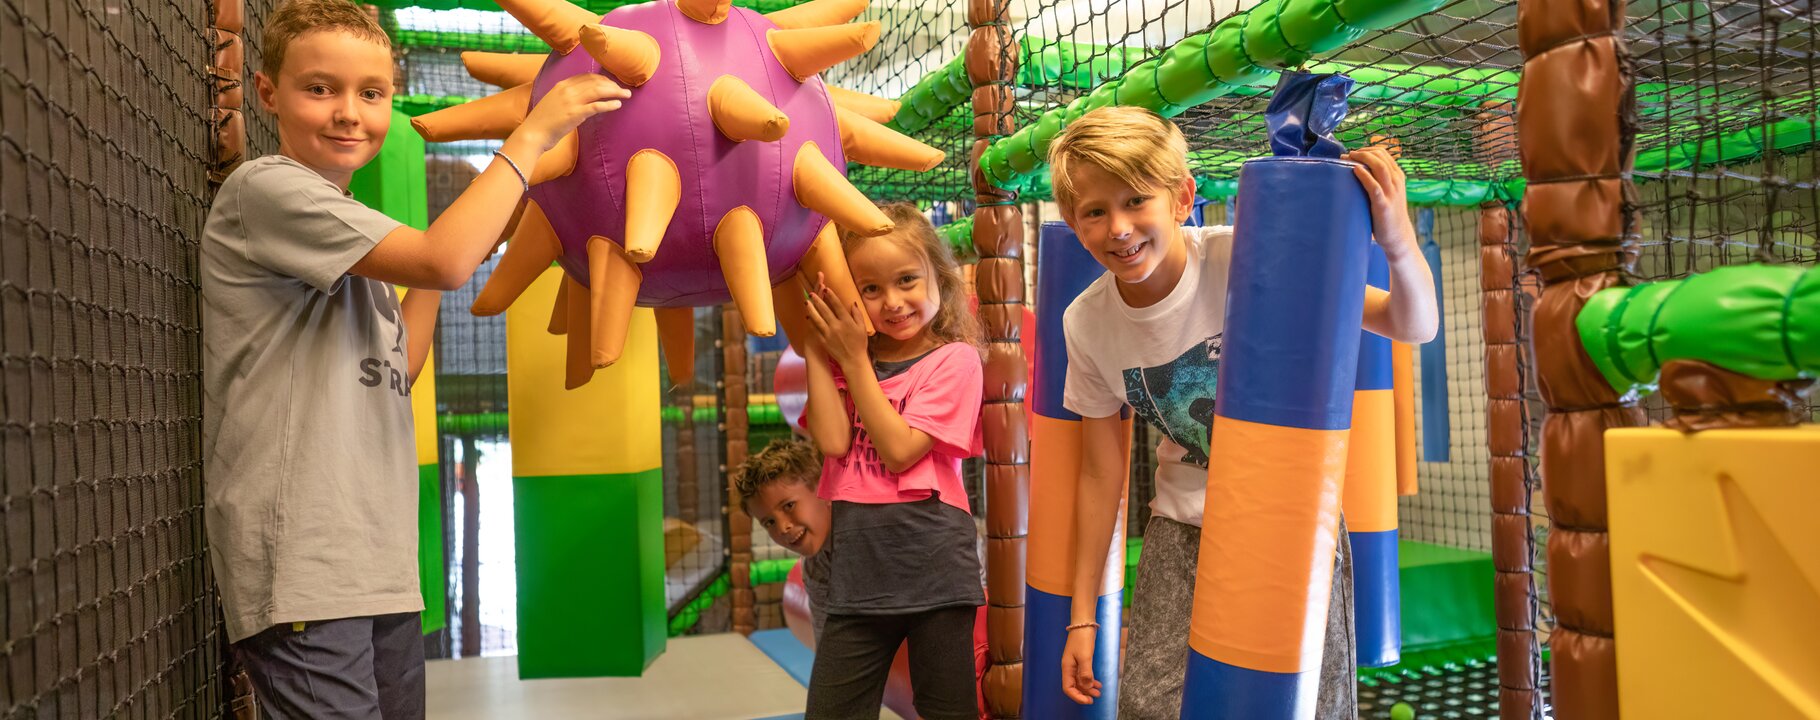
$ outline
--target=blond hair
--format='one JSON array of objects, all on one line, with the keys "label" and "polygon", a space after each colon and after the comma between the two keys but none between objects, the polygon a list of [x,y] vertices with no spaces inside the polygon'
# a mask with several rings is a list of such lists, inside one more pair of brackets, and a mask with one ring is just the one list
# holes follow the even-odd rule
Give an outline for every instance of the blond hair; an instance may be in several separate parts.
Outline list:
[{"label": "blond hair", "polygon": [[1157,190],[1172,189],[1191,177],[1186,160],[1187,145],[1181,130],[1172,122],[1147,109],[1115,105],[1090,111],[1066,127],[1049,147],[1048,156],[1054,197],[1064,207],[1072,207],[1078,195],[1073,185],[1072,170],[1083,165],[1095,166],[1134,188]]},{"label": "blond hair", "polygon": [[346,0],[289,0],[282,3],[266,21],[262,33],[262,71],[275,81],[281,69],[289,44],[298,38],[316,31],[341,31],[363,40],[367,40],[391,50],[392,44],[375,17],[360,6]]},{"label": "blond hair", "polygon": [[763,488],[778,482],[800,482],[812,490],[818,489],[821,467],[821,456],[809,443],[791,438],[779,438],[773,440],[763,449],[747,457],[733,472],[734,485],[742,503],[749,501]]},{"label": "blond hair", "polygon": [[939,293],[940,307],[928,328],[932,335],[945,343],[962,342],[979,347],[982,333],[980,323],[970,308],[963,275],[950,247],[938,235],[933,226],[914,204],[899,202],[880,205],[880,210],[896,225],[891,232],[875,237],[866,237],[841,229],[842,250],[850,257],[854,250],[868,242],[892,242],[915,253],[933,272]]}]

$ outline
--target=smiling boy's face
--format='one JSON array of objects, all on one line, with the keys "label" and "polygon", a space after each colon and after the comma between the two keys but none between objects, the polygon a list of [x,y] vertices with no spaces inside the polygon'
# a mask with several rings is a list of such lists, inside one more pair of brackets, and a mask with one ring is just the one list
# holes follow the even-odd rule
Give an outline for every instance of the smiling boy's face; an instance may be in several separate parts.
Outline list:
[{"label": "smiling boy's face", "polygon": [[392,114],[393,72],[391,50],[380,44],[344,31],[330,29],[305,33],[290,41],[276,78],[261,72],[255,77],[263,107],[276,115],[280,133],[280,152],[312,169],[338,185],[346,187],[353,173],[379,153],[389,129]]},{"label": "smiling boy's face", "polygon": [[829,501],[820,498],[805,482],[789,479],[784,479],[764,485],[745,503],[748,514],[764,528],[775,543],[804,556],[813,555],[820,551],[829,531],[831,511]]}]

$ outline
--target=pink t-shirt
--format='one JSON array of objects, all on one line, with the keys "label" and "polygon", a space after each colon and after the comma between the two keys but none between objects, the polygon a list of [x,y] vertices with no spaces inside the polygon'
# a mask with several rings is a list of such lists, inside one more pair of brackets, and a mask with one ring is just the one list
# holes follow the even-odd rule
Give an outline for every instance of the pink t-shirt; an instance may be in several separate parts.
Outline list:
[{"label": "pink t-shirt", "polygon": [[844,457],[825,459],[818,493],[823,499],[872,504],[914,502],[938,494],[942,502],[972,513],[961,477],[961,460],[981,454],[983,447],[979,418],[983,396],[983,368],[977,348],[966,343],[949,343],[930,352],[905,372],[879,382],[884,394],[909,426],[931,436],[933,447],[921,460],[900,473],[889,473],[861,423],[847,390],[847,383],[837,364],[833,369],[836,386],[841,390],[848,417],[853,421],[853,436],[849,451]]}]

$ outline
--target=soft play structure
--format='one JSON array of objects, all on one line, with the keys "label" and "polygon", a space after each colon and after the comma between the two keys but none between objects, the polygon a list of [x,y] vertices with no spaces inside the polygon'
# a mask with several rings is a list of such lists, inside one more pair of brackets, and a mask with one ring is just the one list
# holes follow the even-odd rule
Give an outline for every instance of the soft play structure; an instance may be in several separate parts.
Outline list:
[{"label": "soft play structure", "polygon": [[[507,88],[496,95],[417,117],[411,122],[427,141],[504,139],[555,84],[576,74],[604,72],[636,92],[620,110],[590,119],[535,162],[530,191],[506,254],[473,307],[475,314],[496,314],[511,304],[554,260],[569,277],[553,306],[568,333],[567,386],[577,387],[623,354],[633,306],[660,307],[671,359],[692,358],[693,315],[689,308],[735,301],[749,333],[773,336],[779,314],[795,317],[795,311],[774,313],[772,287],[803,270],[828,277],[842,296],[856,299],[833,223],[865,236],[888,232],[892,225],[867,198],[846,181],[842,169],[848,161],[922,171],[941,163],[944,154],[883,126],[863,113],[889,113],[890,102],[831,89],[816,74],[871,48],[879,36],[878,23],[846,24],[867,7],[865,0],[818,0],[766,15],[731,6],[729,0],[689,0],[628,5],[600,16],[560,0],[508,0],[500,5],[552,47],[548,56],[470,53],[462,59],[476,78]],[[673,376],[693,374],[677,364]]]},{"label": "soft play structure", "polygon": [[[725,469],[788,429],[773,384],[801,313],[794,274],[809,269],[851,295],[832,228],[879,232],[873,201],[916,201],[965,263],[986,332],[985,456],[966,468],[985,538],[983,713],[996,718],[1109,717],[1119,635],[1103,627],[1096,646],[1109,695],[1087,707],[1060,698],[1058,610],[1071,601],[1068,417],[1055,406],[1054,320],[1094,270],[1055,226],[1045,151],[1081,112],[1109,105],[1145,106],[1182,126],[1205,222],[1240,226],[1231,323],[1255,352],[1223,359],[1210,489],[1230,499],[1206,541],[1202,593],[1241,600],[1195,613],[1189,716],[1296,717],[1339,512],[1354,543],[1361,717],[1592,720],[1727,717],[1820,719],[1820,577],[1811,512],[1820,449],[1811,381],[1820,373],[1820,114],[1820,28],[1812,0],[1121,0],[655,0],[377,0],[371,6],[398,53],[393,135],[351,189],[363,201],[417,228],[436,218],[552,84],[579,73],[603,72],[631,88],[632,99],[524,165],[535,183],[503,252],[445,300],[431,369],[416,389],[426,647],[435,658],[514,653],[525,677],[637,675],[678,635],[783,629],[791,559],[730,500]],[[202,511],[198,239],[218,185],[241,160],[278,151],[277,123],[247,92],[277,0],[113,0],[101,5],[8,2],[0,20],[0,505],[6,601],[0,605],[0,705],[8,717],[219,717],[248,702],[222,638]],[[1389,348],[1359,330],[1346,302],[1380,277],[1338,167],[1318,148],[1274,153],[1269,114],[1285,70],[1353,80],[1335,143],[1394,147],[1442,307],[1442,334],[1418,348]],[[1103,624],[1121,615],[1142,554],[1156,433],[1133,423],[1130,496],[1098,600]],[[515,598],[483,594],[482,512],[511,500]],[[1347,226],[1325,246],[1285,227]]]}]

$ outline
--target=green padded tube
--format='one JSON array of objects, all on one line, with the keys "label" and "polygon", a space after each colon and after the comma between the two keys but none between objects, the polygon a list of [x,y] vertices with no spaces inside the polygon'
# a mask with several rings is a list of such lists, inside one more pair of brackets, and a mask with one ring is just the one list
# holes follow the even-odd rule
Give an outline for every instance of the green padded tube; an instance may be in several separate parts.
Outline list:
[{"label": "green padded tube", "polygon": [[[1340,48],[1366,30],[1384,27],[1433,10],[1444,0],[1266,0],[1248,10],[1225,18],[1200,44],[1207,72],[1196,79],[1189,63],[1175,62],[1159,68],[1146,61],[1066,107],[1047,111],[1068,120],[1113,103],[1136,105],[1171,115],[1189,107],[1188,100],[1206,101],[1231,91],[1219,86],[1235,86],[1264,81],[1272,70],[1302,66],[1314,52]],[[980,163],[986,177],[1003,188],[1023,187],[1024,177],[1040,169],[1039,149],[1045,149],[1054,136],[1027,137],[1031,127],[1054,127],[1057,133],[1066,123],[1036,123],[996,142],[981,156]],[[1167,78],[1160,75],[1163,68],[1172,72]]]},{"label": "green padded tube", "polygon": [[1662,365],[1673,360],[1700,360],[1755,378],[1780,381],[1820,376],[1820,268],[1773,265],[1746,265],[1719,268],[1690,278],[1601,291],[1589,300],[1575,321],[1583,346],[1610,385],[1620,393],[1653,391]]},{"label": "green padded tube", "polygon": [[1301,66],[1309,59],[1309,53],[1304,49],[1290,44],[1279,25],[1278,12],[1282,6],[1292,0],[1278,0],[1274,2],[1262,3],[1245,14],[1242,36],[1244,54],[1254,63],[1269,70],[1281,71]]}]

